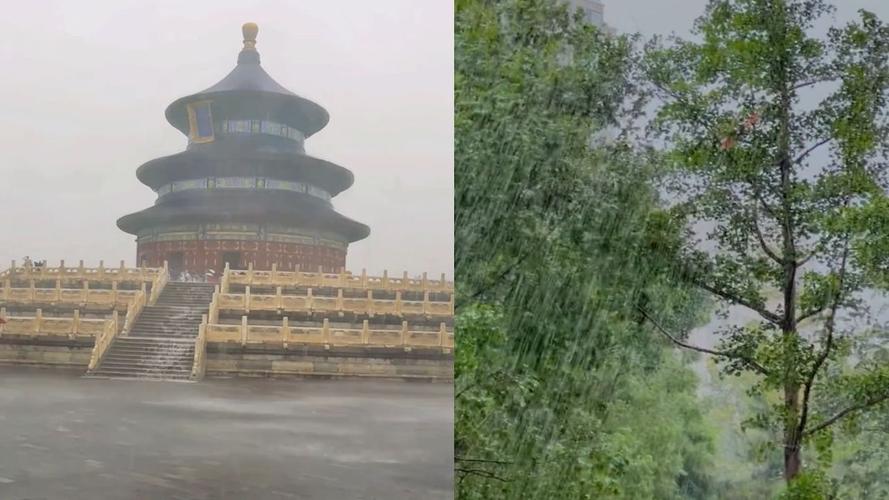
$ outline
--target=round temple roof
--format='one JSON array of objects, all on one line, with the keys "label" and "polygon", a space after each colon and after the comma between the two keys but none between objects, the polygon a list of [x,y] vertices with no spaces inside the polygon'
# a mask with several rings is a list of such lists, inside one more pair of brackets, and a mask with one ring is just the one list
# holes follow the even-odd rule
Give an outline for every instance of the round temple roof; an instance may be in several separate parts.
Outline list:
[{"label": "round temple roof", "polygon": [[350,242],[361,240],[370,234],[369,227],[336,212],[329,205],[302,194],[282,192],[270,192],[257,196],[253,193],[247,193],[232,189],[232,192],[198,193],[171,203],[158,204],[120,218],[117,222],[118,227],[125,232],[136,235],[143,229],[168,224],[212,223],[224,222],[255,223],[266,224],[270,223],[336,233],[342,235]]},{"label": "round temple roof", "polygon": [[349,188],[354,183],[354,175],[347,169],[325,160],[302,154],[298,155],[286,155],[252,152],[247,156],[225,149],[216,154],[205,152],[190,150],[152,160],[139,167],[136,174],[139,180],[155,190],[162,185],[172,181],[212,176],[237,176],[244,175],[244,164],[250,164],[249,176],[268,176],[283,180],[302,180],[322,187],[334,196]]},{"label": "round temple roof", "polygon": [[244,45],[238,56],[237,65],[229,74],[216,84],[198,93],[180,98],[167,107],[165,115],[169,123],[184,133],[188,134],[188,116],[186,107],[188,103],[209,99],[238,101],[246,108],[255,108],[258,114],[257,119],[261,118],[270,110],[275,110],[280,116],[280,120],[300,130],[307,138],[323,128],[329,122],[329,114],[322,106],[295,94],[278,83],[261,67],[259,54],[255,47],[258,28],[255,23],[247,23],[242,26]]}]

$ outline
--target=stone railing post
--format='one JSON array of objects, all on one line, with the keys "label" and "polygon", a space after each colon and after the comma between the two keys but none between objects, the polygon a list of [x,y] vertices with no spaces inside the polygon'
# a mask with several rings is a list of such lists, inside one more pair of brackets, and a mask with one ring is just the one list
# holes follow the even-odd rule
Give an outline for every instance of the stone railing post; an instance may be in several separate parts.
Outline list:
[{"label": "stone railing post", "polygon": [[8,302],[10,297],[11,289],[11,280],[9,279],[4,280],[4,281],[2,297],[4,302]]},{"label": "stone railing post", "polygon": [[439,338],[439,346],[441,347],[445,347],[446,345],[447,332],[446,327],[446,325],[444,322],[440,323]]},{"label": "stone railing post", "polygon": [[271,277],[272,283],[277,283],[277,274],[278,276],[277,267],[277,263],[273,263],[271,267]]},{"label": "stone railing post", "polygon": [[427,290],[428,288],[428,284],[427,273],[423,271],[422,277],[421,286],[423,290]]},{"label": "stone railing post", "polygon": [[389,286],[388,270],[384,270],[381,282],[381,288],[388,290]]},{"label": "stone railing post", "polygon": [[241,319],[242,319],[241,324],[241,345],[244,346],[247,344],[248,336],[248,319],[246,315],[243,315]]},{"label": "stone railing post", "polygon": [[41,331],[43,320],[42,308],[37,308],[35,317],[34,326],[35,333],[39,334]]},{"label": "stone railing post", "polygon": [[224,267],[222,279],[220,283],[220,288],[221,293],[228,293],[229,287],[230,271],[230,266],[229,262],[226,262]]},{"label": "stone railing post", "polygon": [[57,278],[56,282],[55,291],[55,302],[61,302],[62,298],[62,280]]},{"label": "stone railing post", "polygon": [[275,306],[276,310],[281,311],[284,309],[283,304],[282,287],[277,285],[276,289],[276,293]]},{"label": "stone railing post", "polygon": [[367,274],[366,269],[362,269],[361,277],[361,281],[360,283],[362,288],[366,288],[367,286]]},{"label": "stone railing post", "polygon": [[203,378],[205,372],[206,360],[207,326],[208,316],[203,314],[195,344],[195,352],[192,371],[192,378],[197,379]]},{"label": "stone railing post", "polygon": [[83,282],[82,294],[81,301],[82,304],[86,304],[89,300],[89,281],[85,279]]},{"label": "stone railing post", "polygon": [[208,312],[208,316],[209,324],[218,324],[218,316],[220,296],[220,286],[217,285],[216,289],[214,292],[209,308]]},{"label": "stone railing post", "polygon": [[322,336],[324,344],[329,346],[331,342],[331,334],[329,324],[329,319],[324,317],[322,324]]},{"label": "stone railing post", "polygon": [[373,290],[368,288],[367,293],[367,314],[372,318],[375,314],[375,305],[373,295]]},{"label": "stone railing post", "polygon": [[310,311],[312,310],[313,306],[313,290],[311,287],[307,288],[306,305],[306,309]]},{"label": "stone railing post", "polygon": [[[0,307],[0,318],[6,319],[7,317],[6,307]],[[5,323],[0,323],[0,334],[1,336],[5,328]]]},{"label": "stone railing post", "polygon": [[395,304],[395,314],[399,316],[403,315],[402,314],[402,293],[400,290],[396,291]]},{"label": "stone railing post", "polygon": [[32,278],[29,282],[29,300],[33,302],[36,301],[36,286],[35,282]]},{"label": "stone railing post", "polygon": [[287,349],[290,330],[289,325],[289,321],[287,316],[284,316],[282,322],[281,332],[280,332],[282,340],[282,345],[284,349]]},{"label": "stone railing post", "polygon": [[424,315],[428,315],[430,307],[429,304],[429,292],[430,291],[426,290],[424,292],[423,299],[422,314]]},{"label": "stone railing post", "polygon": [[366,345],[369,344],[369,339],[370,335],[369,328],[369,323],[367,319],[365,319],[364,321],[363,319],[362,330],[362,344]]},{"label": "stone railing post", "polygon": [[74,309],[72,326],[72,330],[71,335],[68,337],[72,339],[77,336],[79,332],[80,322],[80,313],[79,309]]},{"label": "stone railing post", "polygon": [[251,294],[251,288],[249,285],[245,287],[245,292],[243,302],[243,308],[246,313],[249,314],[250,310]]},{"label": "stone railing post", "polygon": [[406,321],[402,321],[401,336],[401,345],[403,346],[407,346],[408,342],[409,333],[408,332],[408,322]]},{"label": "stone railing post", "polygon": [[343,314],[344,304],[343,289],[341,288],[340,287],[337,291],[336,305],[336,309],[339,314]]}]

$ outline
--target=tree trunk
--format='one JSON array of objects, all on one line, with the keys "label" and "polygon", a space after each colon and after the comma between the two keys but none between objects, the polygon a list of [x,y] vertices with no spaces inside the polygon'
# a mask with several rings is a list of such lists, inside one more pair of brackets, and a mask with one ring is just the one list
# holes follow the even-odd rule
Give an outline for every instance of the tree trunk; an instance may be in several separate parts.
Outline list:
[{"label": "tree trunk", "polygon": [[785,410],[787,413],[785,420],[784,435],[784,473],[783,475],[785,482],[789,483],[798,476],[801,470],[801,449],[800,451],[801,438],[798,434],[799,415],[800,411],[799,404],[799,387],[795,384],[787,384],[785,387]]},{"label": "tree trunk", "polygon": [[784,455],[784,477],[786,482],[788,483],[794,479],[799,473],[801,469],[801,456],[799,446],[795,446],[793,447],[786,447]]}]

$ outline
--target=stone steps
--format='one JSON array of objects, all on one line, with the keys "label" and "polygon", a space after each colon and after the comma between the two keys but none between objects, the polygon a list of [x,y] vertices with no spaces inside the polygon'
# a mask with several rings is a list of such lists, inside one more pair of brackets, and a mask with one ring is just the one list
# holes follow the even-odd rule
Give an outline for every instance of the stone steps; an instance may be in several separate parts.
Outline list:
[{"label": "stone steps", "polygon": [[166,286],[154,306],[146,306],[127,335],[116,338],[95,370],[87,375],[93,377],[130,378],[160,380],[190,380],[194,357],[194,343],[203,314],[207,313],[214,289],[213,285],[194,283],[182,283],[170,282]]}]

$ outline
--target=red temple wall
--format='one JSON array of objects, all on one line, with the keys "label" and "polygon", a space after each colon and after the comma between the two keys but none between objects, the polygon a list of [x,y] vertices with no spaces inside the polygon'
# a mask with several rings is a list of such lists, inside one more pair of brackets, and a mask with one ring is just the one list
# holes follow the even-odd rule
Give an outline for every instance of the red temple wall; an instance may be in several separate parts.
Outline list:
[{"label": "red temple wall", "polygon": [[346,250],[326,246],[276,242],[229,240],[186,240],[139,243],[137,249],[137,262],[148,267],[162,267],[165,259],[170,267],[171,275],[175,276],[182,271],[202,275],[212,268],[219,276],[224,268],[223,254],[227,252],[240,252],[240,265],[232,267],[246,268],[249,263],[253,263],[255,269],[268,271],[275,263],[280,271],[295,270],[298,265],[303,270],[317,270],[320,265],[325,272],[338,272],[345,267]]}]

